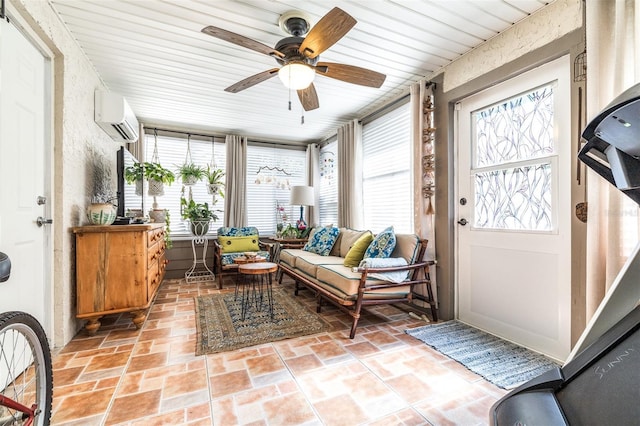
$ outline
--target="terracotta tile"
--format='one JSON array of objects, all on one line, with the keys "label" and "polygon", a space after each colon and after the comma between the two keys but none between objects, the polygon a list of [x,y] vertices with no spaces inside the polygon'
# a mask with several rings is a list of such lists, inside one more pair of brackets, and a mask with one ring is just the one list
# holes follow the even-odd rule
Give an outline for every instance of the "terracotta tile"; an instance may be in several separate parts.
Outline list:
[{"label": "terracotta tile", "polygon": [[334,341],[326,341],[321,343],[310,345],[310,347],[319,359],[324,360],[331,358],[339,357],[349,353],[341,346],[341,345]]},{"label": "terracotta tile", "polygon": [[76,367],[72,368],[54,370],[54,382],[56,386],[65,386],[74,383],[82,373],[84,371],[84,367]]},{"label": "terracotta tile", "polygon": [[346,349],[353,354],[358,357],[362,357],[372,355],[370,354],[378,353],[380,350],[369,342],[362,342],[358,343],[349,345],[345,345],[345,349]]},{"label": "terracotta tile", "polygon": [[387,380],[386,383],[390,386],[408,402],[413,403],[424,399],[433,394],[434,390],[429,384],[425,383],[414,375],[408,374]]},{"label": "terracotta tile", "polygon": [[300,374],[322,367],[322,364],[315,355],[304,355],[296,358],[288,359],[285,361],[294,374]]},{"label": "terracotta tile", "polygon": [[373,344],[378,347],[394,343],[398,343],[400,341],[388,333],[383,331],[374,331],[376,332],[364,333],[361,335],[368,340]]},{"label": "terracotta tile", "polygon": [[370,419],[349,395],[340,395],[342,396],[327,399],[313,404],[323,423],[327,425],[352,425],[359,424]]},{"label": "terracotta tile", "polygon": [[104,413],[108,406],[115,389],[116,388],[105,389],[87,393],[81,393],[65,397],[52,417],[53,423],[60,423],[92,416]]},{"label": "terracotta tile", "polygon": [[205,403],[187,408],[186,413],[187,421],[191,421],[199,419],[210,419],[210,408],[209,403]]},{"label": "terracotta tile", "polygon": [[166,353],[153,353],[155,354],[144,355],[132,357],[129,365],[126,372],[132,372],[149,369],[160,367],[165,365],[167,356]]},{"label": "terracotta tile", "polygon": [[269,355],[261,356],[255,358],[251,358],[246,361],[247,367],[251,376],[257,376],[278,371],[284,370],[284,366],[282,362],[278,356],[274,354]]},{"label": "terracotta tile", "polygon": [[96,356],[91,359],[85,370],[85,373],[117,367],[125,366],[129,359],[129,352],[122,352],[113,354]]},{"label": "terracotta tile", "polygon": [[156,339],[164,337],[171,336],[171,328],[163,328],[161,329],[149,330],[145,330],[141,332],[139,337],[139,341],[143,341]]},{"label": "terracotta tile", "polygon": [[206,373],[203,371],[197,371],[193,371],[167,377],[166,376],[163,391],[163,398],[169,398],[174,396],[193,392],[207,388]]},{"label": "terracotta tile", "polygon": [[98,336],[100,337],[88,338],[81,338],[77,340],[73,340],[66,345],[61,351],[61,353],[74,353],[82,351],[90,350],[98,348],[103,342],[106,336]]},{"label": "terracotta tile", "polygon": [[214,376],[210,378],[211,394],[213,398],[223,396],[239,392],[245,390],[250,389],[252,385],[248,374],[244,371],[240,371]]},{"label": "terracotta tile", "polygon": [[212,403],[212,424],[217,425],[234,425],[239,424],[237,415],[232,398],[221,398],[223,399],[213,400]]},{"label": "terracotta tile", "polygon": [[106,420],[106,424],[115,424],[136,419],[139,419],[158,414],[161,395],[161,390],[140,393],[115,399]]},{"label": "terracotta tile", "polygon": [[292,425],[303,424],[318,420],[314,412],[302,394],[299,393],[266,401],[263,406],[266,419],[269,424],[282,425]]}]

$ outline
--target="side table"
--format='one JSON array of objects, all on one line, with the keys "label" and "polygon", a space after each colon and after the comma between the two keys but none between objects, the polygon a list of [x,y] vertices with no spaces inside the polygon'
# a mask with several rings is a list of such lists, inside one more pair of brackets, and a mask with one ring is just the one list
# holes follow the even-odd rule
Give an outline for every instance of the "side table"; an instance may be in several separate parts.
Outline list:
[{"label": "side table", "polygon": [[242,285],[241,316],[244,321],[248,311],[253,303],[257,311],[262,310],[264,299],[266,291],[267,304],[271,318],[273,319],[272,273],[278,270],[277,264],[269,262],[255,262],[250,263],[239,264],[238,269],[239,273],[243,276],[242,284],[238,280],[236,283],[236,295],[238,290],[238,285]]}]

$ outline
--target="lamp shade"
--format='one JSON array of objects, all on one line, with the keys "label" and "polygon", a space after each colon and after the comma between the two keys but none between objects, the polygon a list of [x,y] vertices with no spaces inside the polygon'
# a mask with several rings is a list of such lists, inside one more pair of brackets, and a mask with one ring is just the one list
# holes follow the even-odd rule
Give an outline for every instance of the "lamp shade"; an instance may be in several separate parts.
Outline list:
[{"label": "lamp shade", "polygon": [[300,90],[305,89],[313,82],[315,75],[315,70],[311,67],[303,63],[292,62],[280,68],[278,75],[283,84],[288,88],[295,90]]},{"label": "lamp shade", "polygon": [[290,205],[309,206],[313,206],[315,198],[314,193],[314,188],[310,186],[292,186],[291,188]]}]

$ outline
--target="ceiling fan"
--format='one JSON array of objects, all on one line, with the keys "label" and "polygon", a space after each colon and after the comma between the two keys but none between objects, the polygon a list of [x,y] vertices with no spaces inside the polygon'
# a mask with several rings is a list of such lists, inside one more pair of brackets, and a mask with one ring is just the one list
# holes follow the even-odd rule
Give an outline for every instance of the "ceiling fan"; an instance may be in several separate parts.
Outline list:
[{"label": "ceiling fan", "polygon": [[302,12],[296,11],[287,12],[280,17],[280,27],[291,35],[279,41],[274,48],[241,35],[213,26],[204,27],[201,32],[272,57],[283,67],[270,69],[244,79],[226,88],[225,91],[235,93],[246,89],[271,78],[278,74],[284,85],[296,91],[305,112],[319,107],[318,97],[312,81],[316,73],[328,77],[354,84],[378,88],[384,83],[386,75],[370,70],[355,66],[336,63],[319,62],[319,55],[341,39],[358,21],[339,8],[335,7],[320,19],[316,25],[311,29],[308,21]]}]

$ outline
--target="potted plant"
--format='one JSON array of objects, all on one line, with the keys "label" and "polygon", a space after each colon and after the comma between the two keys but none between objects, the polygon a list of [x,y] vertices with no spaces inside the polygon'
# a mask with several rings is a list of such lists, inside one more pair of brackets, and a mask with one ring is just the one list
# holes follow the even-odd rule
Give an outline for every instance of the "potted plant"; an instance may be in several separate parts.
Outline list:
[{"label": "potted plant", "polygon": [[111,175],[110,169],[101,161],[95,161],[92,174],[93,180],[93,193],[91,203],[87,209],[87,218],[91,224],[100,225],[110,225],[116,220],[117,210],[114,202],[117,198],[113,190]]},{"label": "potted plant", "polygon": [[125,176],[125,180],[127,184],[131,184],[135,183],[136,187],[135,191],[136,195],[141,196],[143,191],[143,181],[145,176],[144,173],[145,171],[143,163],[136,162],[131,166],[126,167],[124,172]]},{"label": "potted plant", "polygon": [[208,193],[212,195],[219,195],[224,198],[224,195],[221,188],[224,184],[223,178],[225,174],[223,170],[219,168],[213,168],[209,165],[207,165],[207,169],[204,173],[204,177],[206,178]]},{"label": "potted plant", "polygon": [[159,163],[145,162],[144,165],[145,172],[144,173],[149,183],[148,195],[153,196],[159,196],[164,194],[164,184],[171,185],[175,180],[175,174],[169,170],[162,167]]},{"label": "potted plant", "polygon": [[205,174],[204,168],[193,163],[185,163],[178,169],[177,174],[182,180],[183,185],[192,186],[203,178]]},{"label": "potted plant", "polygon": [[197,236],[201,236],[207,233],[209,229],[209,224],[211,220],[216,221],[218,218],[214,211],[210,209],[208,203],[197,203],[192,199],[188,201],[184,198],[181,199],[182,214],[182,218],[189,221],[192,234]]}]

